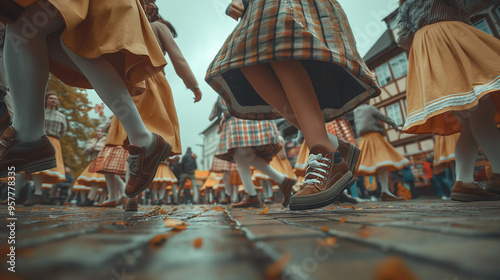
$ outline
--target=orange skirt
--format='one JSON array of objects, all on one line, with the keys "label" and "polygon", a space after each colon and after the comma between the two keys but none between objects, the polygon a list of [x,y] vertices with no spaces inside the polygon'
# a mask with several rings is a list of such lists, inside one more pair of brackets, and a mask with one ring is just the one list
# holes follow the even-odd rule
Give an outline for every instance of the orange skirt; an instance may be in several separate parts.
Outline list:
[{"label": "orange skirt", "polygon": [[85,186],[89,187],[96,184],[101,188],[105,188],[107,186],[106,181],[104,174],[89,172],[89,168],[90,164],[86,168],[76,180],[76,184],[80,186]]},{"label": "orange skirt", "polygon": [[460,133],[456,133],[456,134],[445,136],[436,135],[435,139],[434,156],[434,166],[445,164],[449,163],[455,160],[455,150],[456,144],[460,136]]},{"label": "orange skirt", "polygon": [[[66,26],[61,37],[62,41],[67,47],[80,56],[87,58],[103,57],[112,65],[131,91],[131,95],[142,94],[143,86],[135,86],[152,75],[160,71],[166,65],[166,61],[147,19],[138,0],[105,1],[99,0],[49,0],[61,14]],[[87,79],[77,71],[50,59],[50,71],[65,83],[75,87],[92,88]],[[16,0],[20,2],[34,2],[31,0]]]},{"label": "orange skirt", "polygon": [[161,182],[166,182],[168,186],[169,185],[177,184],[178,180],[177,179],[167,164],[161,163],[158,168],[155,177],[152,182],[154,183],[156,182],[163,183]]},{"label": "orange skirt", "polygon": [[54,147],[57,166],[51,169],[32,173],[27,175],[26,180],[32,180],[32,177],[29,175],[38,174],[42,174],[44,175],[43,179],[43,183],[48,184],[54,184],[62,182],[66,180],[65,174],[65,170],[61,147],[59,139],[51,136],[47,136]]},{"label": "orange skirt", "polygon": [[357,167],[355,173],[361,176],[377,175],[380,168],[387,167],[390,172],[402,169],[406,165],[410,164],[409,160],[395,150],[393,146],[385,140],[383,136],[378,132],[371,132],[362,136],[361,142],[359,147],[361,151]]},{"label": "orange skirt", "polygon": [[474,108],[478,103],[480,99],[490,98],[497,108],[497,124],[500,120],[500,40],[471,26],[461,22],[445,21],[423,27],[415,35],[409,57],[408,83],[407,92],[408,115],[404,128],[404,132],[421,134],[428,133],[443,135],[450,135],[461,131],[461,124],[454,114],[458,112]]},{"label": "orange skirt", "polygon": [[[171,89],[166,79],[164,74],[160,72],[145,81],[146,85],[146,92],[142,95],[133,97],[134,102],[137,107],[143,121],[147,128],[151,131],[160,135],[173,146],[170,156],[182,153],[180,137],[179,124]],[[127,140],[127,134],[123,127],[116,116],[114,116],[109,130],[107,136],[106,145],[124,145],[124,141]]]}]

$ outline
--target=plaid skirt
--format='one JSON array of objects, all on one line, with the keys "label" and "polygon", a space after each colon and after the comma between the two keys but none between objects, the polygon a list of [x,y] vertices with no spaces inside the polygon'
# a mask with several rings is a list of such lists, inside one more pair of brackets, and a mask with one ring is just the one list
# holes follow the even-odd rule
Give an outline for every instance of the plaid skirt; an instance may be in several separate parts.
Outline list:
[{"label": "plaid skirt", "polygon": [[214,172],[233,171],[237,171],[237,167],[236,164],[231,162],[214,157],[210,171]]},{"label": "plaid skirt", "polygon": [[215,153],[215,156],[223,160],[234,162],[233,156],[236,148],[245,147],[251,147],[256,155],[250,155],[262,158],[268,162],[278,153],[281,148],[279,137],[280,134],[274,122],[272,121],[261,121],[247,120],[230,117],[223,125],[220,141]]},{"label": "plaid skirt", "polygon": [[301,61],[313,85],[325,119],[328,122],[352,110],[368,99],[379,95],[380,91],[371,72],[357,51],[354,37],[346,16],[338,2],[334,0],[251,0],[244,16],[230,35],[208,68],[205,79],[210,86],[226,101],[230,114],[236,117],[248,119],[274,119],[283,117],[260,97],[242,73],[240,68],[278,61]]},{"label": "plaid skirt", "polygon": [[122,176],[126,174],[127,169],[126,162],[128,155],[128,151],[121,146],[105,146],[98,156],[94,159],[89,167],[89,172],[104,173],[111,173],[116,174]]}]

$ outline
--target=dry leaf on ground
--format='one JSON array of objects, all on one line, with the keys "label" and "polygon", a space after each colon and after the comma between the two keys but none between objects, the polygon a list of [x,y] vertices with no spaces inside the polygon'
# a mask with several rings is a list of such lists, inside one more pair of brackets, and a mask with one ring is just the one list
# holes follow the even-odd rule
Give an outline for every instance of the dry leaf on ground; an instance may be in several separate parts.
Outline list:
[{"label": "dry leaf on ground", "polygon": [[152,238],[149,243],[150,247],[154,249],[157,249],[163,245],[170,236],[170,234],[159,234]]},{"label": "dry leaf on ground", "polygon": [[417,280],[417,278],[413,271],[407,266],[402,258],[398,257],[389,257],[383,261],[376,267],[375,272],[374,279],[377,280]]},{"label": "dry leaf on ground", "polygon": [[266,206],[264,210],[258,214],[267,215],[269,210],[269,206]]},{"label": "dry leaf on ground", "polygon": [[165,226],[173,228],[177,230],[185,230],[189,223],[188,223],[184,221],[176,220],[167,218],[164,220]]},{"label": "dry leaf on ground", "polygon": [[341,219],[340,224],[341,224],[345,223],[347,219],[345,218],[347,217],[345,217]]},{"label": "dry leaf on ground", "polygon": [[196,249],[198,249],[202,247],[203,243],[203,239],[202,238],[198,238],[194,240],[193,245]]},{"label": "dry leaf on ground", "polygon": [[318,240],[317,243],[318,245],[326,247],[327,246],[334,246],[337,242],[338,239],[334,237],[329,237],[323,240]]},{"label": "dry leaf on ground", "polygon": [[321,229],[321,231],[326,232],[330,231],[328,230],[330,229],[326,226],[322,226]]},{"label": "dry leaf on ground", "polygon": [[291,257],[289,253],[284,253],[281,258],[277,261],[273,263],[266,268],[266,272],[265,272],[267,280],[279,280],[284,268],[285,268]]}]

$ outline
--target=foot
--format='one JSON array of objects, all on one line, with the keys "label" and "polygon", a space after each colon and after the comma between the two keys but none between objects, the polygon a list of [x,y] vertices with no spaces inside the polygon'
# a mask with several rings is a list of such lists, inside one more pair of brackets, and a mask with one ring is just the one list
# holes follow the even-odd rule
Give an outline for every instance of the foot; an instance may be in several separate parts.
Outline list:
[{"label": "foot", "polygon": [[47,198],[43,195],[39,195],[33,194],[24,204],[24,206],[31,206],[39,204],[43,204],[47,202]]},{"label": "foot", "polygon": [[127,197],[121,197],[117,202],[117,206],[119,206],[123,204],[126,198]]},{"label": "foot", "polygon": [[117,201],[107,201],[109,202],[105,202],[98,204],[97,204],[93,206],[100,207],[114,207],[118,206]]},{"label": "foot", "polygon": [[125,211],[138,211],[138,199],[139,198],[135,197],[127,200],[126,203],[125,208],[124,206]]},{"label": "foot", "polygon": [[500,173],[493,173],[491,178],[488,181],[486,188],[487,191],[495,194],[500,195]]},{"label": "foot", "polygon": [[394,195],[383,192],[382,191],[381,198],[380,196],[382,202],[383,201],[403,201],[403,198],[401,197],[394,196]]},{"label": "foot", "polygon": [[41,137],[41,145],[21,150],[23,151],[14,151],[15,146],[19,144],[19,140],[15,138],[16,132],[14,128],[12,126],[8,127],[0,138],[0,178],[6,177],[9,171],[14,171],[9,168],[14,165],[16,173],[22,172],[31,173],[45,170],[53,168],[57,166],[55,156],[55,150],[47,136],[45,135]]},{"label": "foot", "polygon": [[172,146],[160,136],[154,133],[155,140],[153,150],[148,154],[146,154],[146,147],[141,147],[133,145],[128,145],[129,156],[127,160],[127,167],[128,165],[130,175],[127,181],[125,192],[127,196],[131,198],[137,196],[145,189],[146,189],[154,178],[160,162],[166,159],[172,150]]},{"label": "foot", "polygon": [[500,200],[500,195],[495,194],[487,191],[483,189],[473,182],[469,183],[464,183],[460,181],[456,181],[453,187],[452,192],[451,198],[452,200],[468,202],[473,201],[491,201]]},{"label": "foot", "polygon": [[285,179],[279,186],[279,187],[283,194],[283,198],[282,205],[283,207],[287,207],[289,205],[291,196],[292,194],[292,189],[295,184],[296,184],[296,180],[291,179],[289,178],[285,178]]},{"label": "foot", "polygon": [[233,203],[233,208],[241,208],[256,207],[260,207],[261,203],[257,195],[256,195],[252,198],[250,198],[250,195],[246,195],[242,201],[238,203],[234,204]]},{"label": "foot", "polygon": [[440,198],[443,200],[450,200],[451,198],[445,195],[444,195]]},{"label": "foot", "polygon": [[87,199],[87,200],[82,203],[81,203],[77,206],[86,207],[93,207],[95,202],[92,200]]},{"label": "foot", "polygon": [[226,195],[226,196],[222,201],[221,199],[220,204],[225,205],[227,205],[231,203],[231,197]]},{"label": "foot", "polygon": [[304,178],[303,188],[290,199],[290,210],[304,210],[318,208],[326,206],[334,202],[341,194],[343,190],[351,186],[354,182],[354,178],[346,162],[341,157],[340,152],[331,152],[325,147],[321,145],[314,145],[311,149],[309,158],[307,164],[306,174]]}]

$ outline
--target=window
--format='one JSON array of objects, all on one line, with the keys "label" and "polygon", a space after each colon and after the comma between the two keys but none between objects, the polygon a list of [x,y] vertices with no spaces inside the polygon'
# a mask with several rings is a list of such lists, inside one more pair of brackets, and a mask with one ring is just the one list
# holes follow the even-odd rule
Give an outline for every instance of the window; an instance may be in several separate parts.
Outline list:
[{"label": "window", "polygon": [[398,79],[406,75],[408,70],[408,63],[406,55],[407,54],[403,52],[390,60],[389,63],[391,68],[394,75],[394,79]]},{"label": "window", "polygon": [[486,18],[484,18],[480,20],[473,24],[474,27],[482,31],[491,35],[493,35],[493,33],[490,27],[490,26],[487,21]]},{"label": "window", "polygon": [[394,120],[394,122],[398,125],[402,125],[403,123],[403,118],[402,116],[399,102],[397,102],[395,103],[390,105],[386,107],[387,115],[389,117]]},{"label": "window", "polygon": [[391,71],[390,73],[389,65],[386,63],[380,66],[375,69],[380,86],[384,86],[391,82],[392,80]]}]

